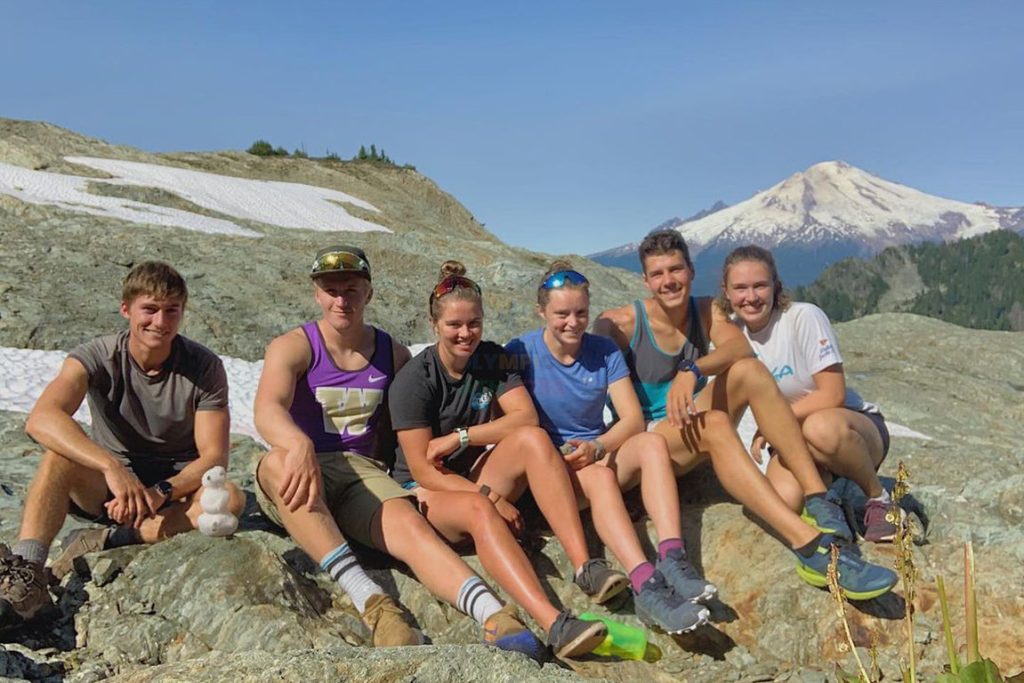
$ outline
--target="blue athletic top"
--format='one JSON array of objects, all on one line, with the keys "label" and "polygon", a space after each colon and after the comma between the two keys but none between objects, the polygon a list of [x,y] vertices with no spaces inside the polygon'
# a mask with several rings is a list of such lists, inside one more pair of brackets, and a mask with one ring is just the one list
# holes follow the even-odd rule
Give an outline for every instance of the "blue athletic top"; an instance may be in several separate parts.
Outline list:
[{"label": "blue athletic top", "polygon": [[[689,302],[689,322],[685,341],[679,352],[673,355],[666,353],[659,348],[650,328],[643,300],[635,300],[635,329],[628,348],[624,353],[634,387],[640,402],[645,420],[660,420],[666,417],[666,401],[671,382],[675,378],[679,361],[685,358],[694,361],[707,353],[708,349],[696,299],[691,296]],[[704,387],[706,379],[698,384],[697,391]]]}]

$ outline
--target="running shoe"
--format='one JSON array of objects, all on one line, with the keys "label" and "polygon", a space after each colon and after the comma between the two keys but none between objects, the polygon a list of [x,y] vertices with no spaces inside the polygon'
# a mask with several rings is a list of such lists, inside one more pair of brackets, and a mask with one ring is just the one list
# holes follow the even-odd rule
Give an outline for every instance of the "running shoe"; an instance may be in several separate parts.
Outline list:
[{"label": "running shoe", "polygon": [[688,561],[685,550],[681,548],[674,548],[668,552],[665,558],[658,560],[656,567],[679,596],[690,602],[704,602],[717,594],[717,587],[702,577]]},{"label": "running shoe", "polygon": [[601,621],[584,621],[575,617],[569,611],[564,611],[559,614],[548,633],[548,643],[558,658],[576,658],[589,654],[599,645],[603,642],[607,634],[607,628]]},{"label": "running shoe", "polygon": [[487,619],[483,627],[485,643],[503,650],[519,652],[539,662],[543,661],[545,653],[545,647],[522,622],[518,615],[515,606],[510,603]]},{"label": "running shoe", "polygon": [[87,527],[73,530],[66,535],[61,543],[61,553],[52,563],[50,569],[56,579],[60,580],[75,568],[75,560],[87,554],[103,550],[106,541],[112,531],[111,527]]},{"label": "running shoe", "polygon": [[846,520],[845,514],[835,498],[827,494],[826,496],[816,496],[806,500],[804,512],[802,518],[823,533],[832,535],[847,541],[854,541],[854,536]]},{"label": "running shoe", "polygon": [[629,578],[622,573],[611,568],[610,564],[605,559],[590,559],[582,567],[575,579],[577,586],[595,602],[599,604],[603,604],[624,591],[629,585]]},{"label": "running shoe", "polygon": [[838,583],[844,595],[850,600],[868,600],[884,594],[892,589],[898,581],[896,573],[889,569],[866,562],[848,546],[838,542],[836,538],[829,534],[823,534],[813,555],[808,558],[795,551],[798,562],[796,569],[799,576],[810,585],[821,588],[828,585],[827,573],[831,558],[830,545],[837,544],[839,548],[838,565]]},{"label": "running shoe", "polygon": [[43,566],[26,560],[18,555],[14,555],[6,545],[0,543],[0,629],[29,621],[54,608],[47,587],[47,583]]},{"label": "running shoe", "polygon": [[639,593],[634,594],[634,606],[636,616],[647,625],[670,634],[677,634],[691,631],[706,623],[709,616],[709,609],[693,603],[679,596],[658,570],[642,585]]},{"label": "running shoe", "polygon": [[899,529],[905,521],[906,513],[895,503],[886,503],[876,499],[868,499],[864,515],[864,523],[865,527],[864,538],[870,542],[879,543],[893,542]]},{"label": "running shoe", "polygon": [[389,596],[384,594],[374,594],[367,600],[362,618],[371,632],[373,647],[415,646],[423,644],[423,637],[421,632],[411,624],[411,616]]}]

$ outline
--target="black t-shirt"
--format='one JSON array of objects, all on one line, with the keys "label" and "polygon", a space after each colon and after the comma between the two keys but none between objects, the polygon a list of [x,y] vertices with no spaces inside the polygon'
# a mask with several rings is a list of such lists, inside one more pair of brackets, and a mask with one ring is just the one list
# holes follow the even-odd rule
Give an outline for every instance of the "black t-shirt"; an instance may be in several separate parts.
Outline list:
[{"label": "black t-shirt", "polygon": [[[389,405],[393,428],[397,430],[430,427],[433,437],[449,434],[458,428],[486,423],[494,417],[497,407],[497,399],[507,391],[523,384],[522,380],[509,355],[496,343],[483,341],[470,358],[462,378],[456,381],[447,373],[438,357],[436,345],[430,346],[407,363],[398,373],[390,388]],[[466,474],[485,448],[471,445],[455,451],[444,459],[443,463],[446,468],[460,474]],[[405,455],[399,447],[393,477],[402,485],[412,480]]]}]

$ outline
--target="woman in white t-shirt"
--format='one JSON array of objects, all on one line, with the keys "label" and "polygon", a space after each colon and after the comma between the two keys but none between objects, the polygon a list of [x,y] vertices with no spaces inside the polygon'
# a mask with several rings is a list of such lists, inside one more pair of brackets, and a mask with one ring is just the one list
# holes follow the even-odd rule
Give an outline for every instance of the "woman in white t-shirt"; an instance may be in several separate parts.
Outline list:
[{"label": "woman in white t-shirt", "polygon": [[[874,542],[890,542],[895,535],[900,513],[881,483],[876,471],[889,449],[889,433],[878,406],[865,402],[854,390],[847,387],[837,340],[827,316],[821,309],[810,303],[791,302],[785,293],[771,251],[752,245],[734,249],[726,258],[723,268],[723,295],[721,302],[748,339],[756,355],[770,370],[801,424],[804,437],[819,466],[857,483],[868,497],[864,520],[864,538]],[[797,509],[804,499],[796,479],[777,456],[768,465],[767,476],[779,493]],[[768,445],[759,430],[751,443],[751,454],[758,463],[762,461],[762,450]]]}]

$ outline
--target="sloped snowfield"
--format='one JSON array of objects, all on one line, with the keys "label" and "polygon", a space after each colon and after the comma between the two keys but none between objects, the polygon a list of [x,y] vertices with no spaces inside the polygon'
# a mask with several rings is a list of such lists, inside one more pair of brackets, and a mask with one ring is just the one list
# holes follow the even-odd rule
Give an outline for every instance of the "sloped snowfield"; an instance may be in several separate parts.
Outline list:
[{"label": "sloped snowfield", "polygon": [[206,209],[243,220],[255,221],[290,229],[361,232],[378,231],[391,232],[387,227],[350,215],[340,204],[348,204],[379,214],[379,209],[368,202],[343,192],[304,184],[247,179],[154,164],[87,157],[66,157],[67,161],[106,172],[114,178],[98,179],[41,171],[0,163],[0,192],[28,203],[55,206],[73,212],[126,220],[134,223],[182,228],[206,233],[259,237],[259,233],[227,220],[133,200],[91,194],[87,190],[88,182],[158,188],[176,195]]}]

